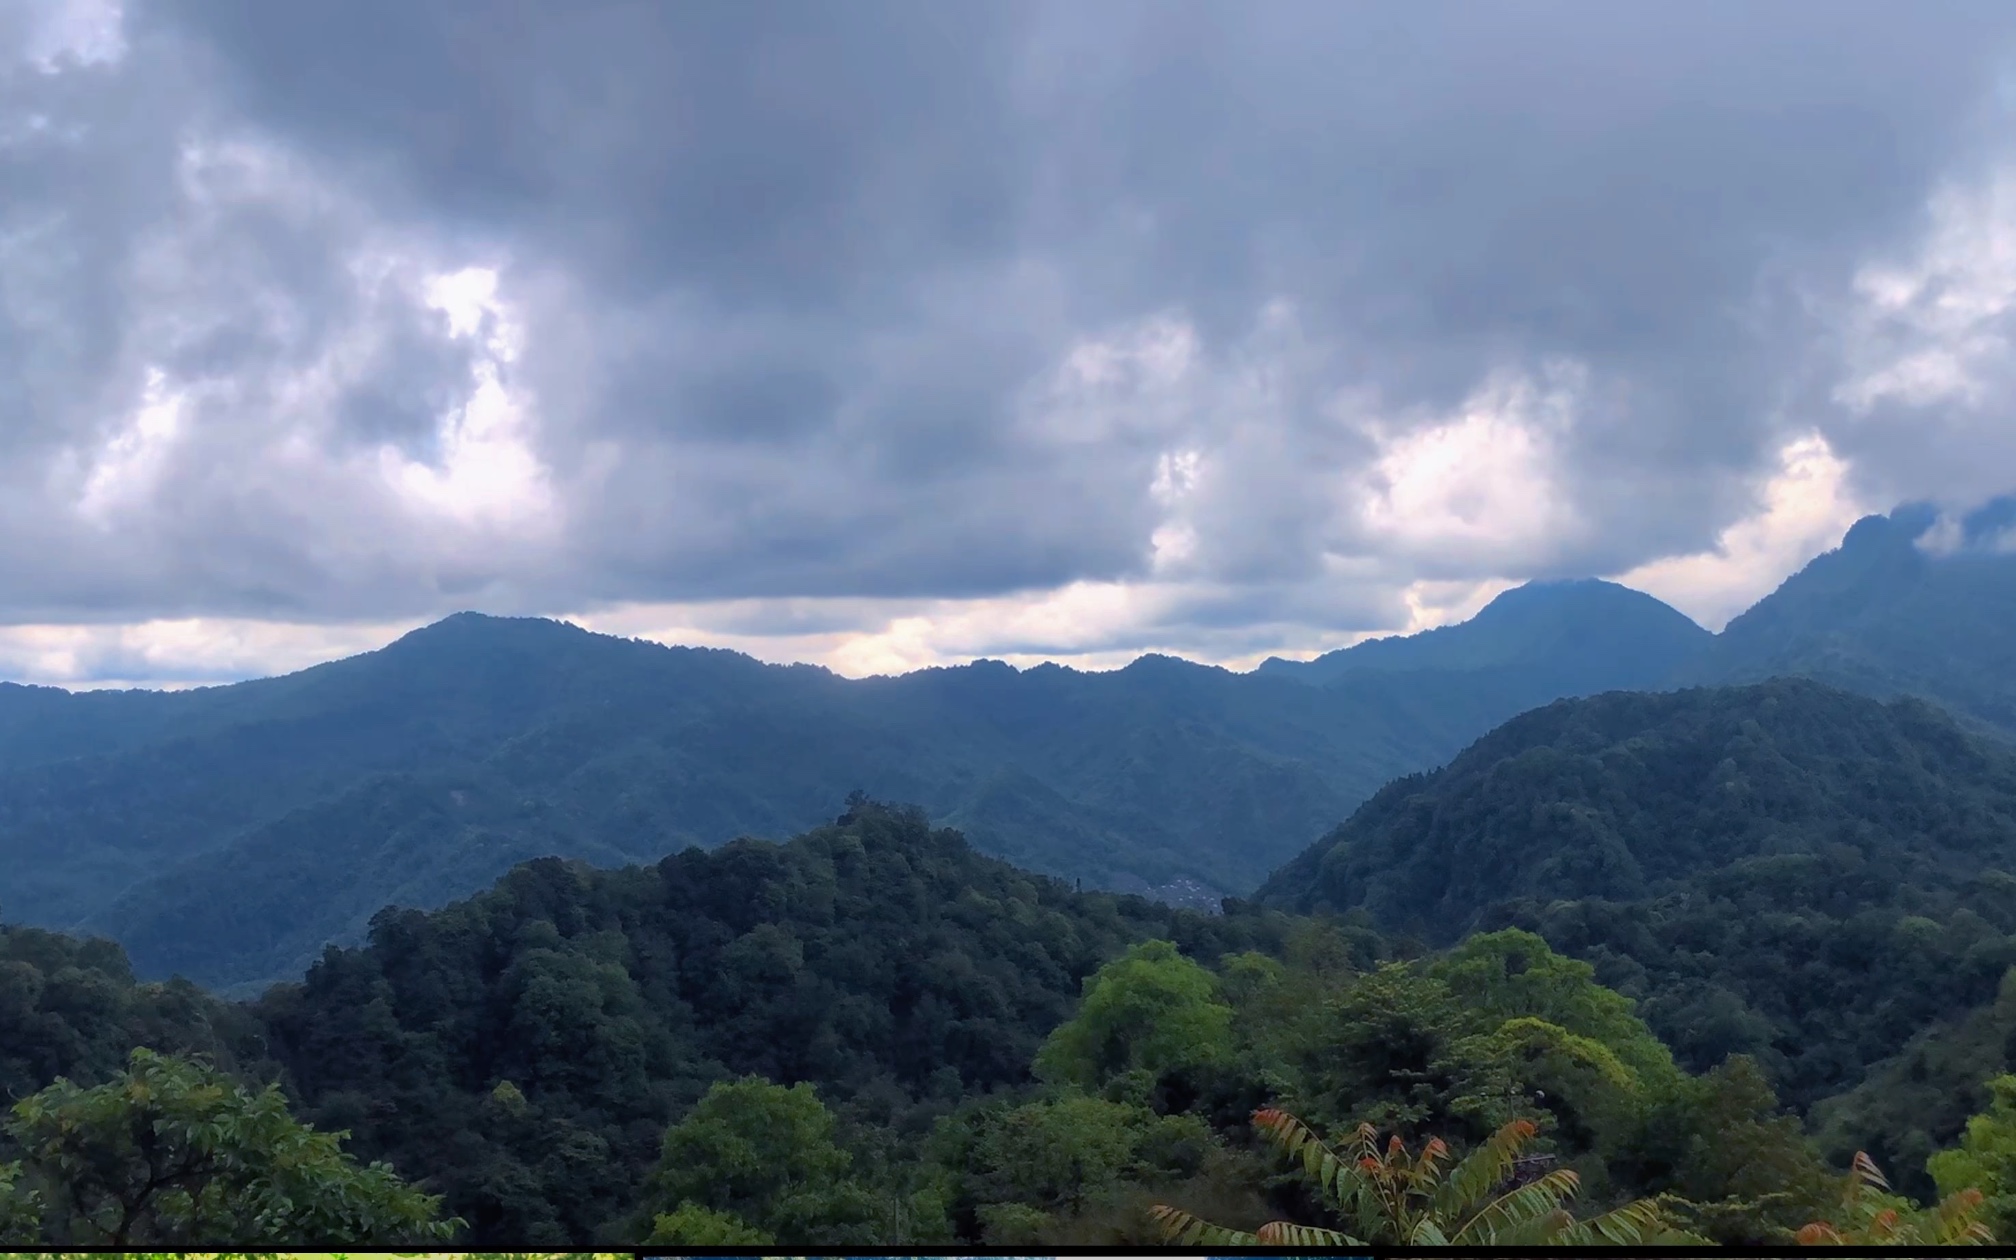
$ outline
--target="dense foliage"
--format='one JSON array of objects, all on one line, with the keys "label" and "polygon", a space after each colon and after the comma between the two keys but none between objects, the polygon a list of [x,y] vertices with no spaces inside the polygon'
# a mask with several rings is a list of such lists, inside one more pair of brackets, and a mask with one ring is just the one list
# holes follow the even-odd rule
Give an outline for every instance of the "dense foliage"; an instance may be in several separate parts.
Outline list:
[{"label": "dense foliage", "polygon": [[[330,951],[302,983],[279,986],[252,1007],[228,1008],[188,989],[152,1029],[192,1050],[233,1056],[242,1086],[201,1062],[140,1052],[123,1068],[74,1050],[149,1035],[133,1014],[171,991],[124,977],[116,949],[18,929],[8,935],[50,957],[99,956],[109,990],[122,995],[16,1037],[25,1063],[68,1063],[90,1081],[52,1084],[17,1104],[0,1158],[0,1217],[24,1240],[92,1241],[130,1214],[148,1239],[417,1238],[452,1215],[467,1246],[1148,1245],[1178,1219],[1283,1237],[1464,1237],[1781,1242],[1822,1227],[1847,1237],[1955,1238],[2007,1210],[2008,1104],[1990,1109],[1929,1166],[1946,1200],[1928,1209],[1831,1168],[1750,1056],[1691,1073],[1594,967],[1517,928],[1472,935],[1445,951],[1410,957],[1365,927],[1234,906],[1217,918],[1064,885],[979,855],[920,814],[856,798],[840,820],[783,846],[751,841],[612,872],[547,859],[521,866],[489,892],[437,912],[387,911],[366,948]],[[1299,1131],[1378,1139],[1364,1188],[1338,1199],[1336,1177],[1284,1178],[1270,1143]],[[1438,1162],[1465,1169],[1462,1195],[1443,1204],[1422,1178]],[[129,1213],[136,1187],[172,1187]]]},{"label": "dense foliage", "polygon": [[[1862,900],[1903,884],[1944,895],[1989,867],[2016,868],[2016,748],[1966,734],[1939,710],[1909,699],[1885,704],[1802,680],[1786,679],[1748,687],[1652,694],[1622,693],[1558,702],[1508,721],[1437,772],[1390,783],[1341,827],[1275,875],[1259,897],[1300,910],[1365,906],[1378,921],[1446,940],[1462,934],[1487,907],[1517,898],[1640,900],[1699,886],[1699,881],[1735,868],[1825,903]],[[1840,863],[1848,863],[1863,882],[1826,879]]]},{"label": "dense foliage", "polygon": [[379,917],[367,949],[329,952],[301,984],[277,987],[254,1008],[269,1029],[270,1050],[315,1123],[352,1132],[358,1150],[421,1171],[483,1240],[580,1241],[631,1210],[667,1126],[721,1080],[750,1074],[782,1084],[813,1083],[849,1120],[917,1130],[960,1099],[1026,1083],[1041,1039],[1069,1014],[1081,979],[1137,939],[1168,936],[1209,957],[1279,936],[1279,916],[1206,917],[1130,897],[1083,893],[974,853],[955,833],[931,830],[921,814],[858,802],[841,821],[783,845],[744,840],[712,852],[689,850],[649,867],[604,872],[548,859],[521,866],[490,892],[431,915],[398,910]]},{"label": "dense foliage", "polygon": [[160,1055],[135,1049],[129,1067],[102,1085],[86,1088],[62,1079],[15,1105],[3,1133],[21,1159],[0,1167],[0,1220],[15,1242],[54,1241],[121,1248],[129,1245],[283,1247],[311,1238],[321,1244],[389,1244],[447,1240],[460,1223],[438,1219],[438,1200],[410,1189],[383,1164],[360,1167],[341,1151],[338,1136],[316,1131],[293,1120],[277,1087],[251,1091],[208,1065]]},{"label": "dense foliage", "polygon": [[177,1055],[199,1054],[226,1066],[258,1058],[259,1023],[244,1009],[224,1003],[183,980],[142,984],[135,980],[122,949],[105,939],[80,939],[36,928],[0,925],[0,1108],[34,1093],[60,1077],[97,1085],[125,1068],[130,1053],[139,1046]]},{"label": "dense foliage", "polygon": [[[1917,700],[1882,703],[1796,679],[1750,687],[1564,701],[1509,722],[1437,773],[1395,782],[1271,881],[1262,899],[1293,910],[1360,909],[1380,926],[1446,942],[1472,929],[1518,924],[1596,965],[1604,983],[1639,1000],[1644,1017],[1687,1066],[1701,1071],[1738,1052],[1757,1057],[1788,1101],[1803,1111],[1854,1088],[1930,1027],[1990,1003],[2016,952],[2016,765],[2016,751],[1968,734]],[[2004,1057],[2002,1042],[1940,1082],[1950,1094],[1911,1117],[1876,1117],[1864,1106],[1821,1108],[1834,1158],[1866,1147],[1922,1194],[1924,1156],[1952,1138]]]}]

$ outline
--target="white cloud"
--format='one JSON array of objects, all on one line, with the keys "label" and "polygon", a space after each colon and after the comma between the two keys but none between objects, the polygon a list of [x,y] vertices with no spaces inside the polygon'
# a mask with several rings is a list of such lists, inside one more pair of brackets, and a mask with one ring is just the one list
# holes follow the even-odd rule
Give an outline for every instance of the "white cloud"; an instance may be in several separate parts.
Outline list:
[{"label": "white cloud", "polygon": [[127,625],[0,625],[0,678],[83,690],[121,687],[178,688],[280,674],[381,647],[419,623],[295,624],[252,619],[194,618],[153,620]]},{"label": "white cloud", "polygon": [[184,396],[170,387],[160,368],[149,367],[141,402],[130,421],[108,439],[94,460],[77,501],[78,511],[97,525],[109,528],[120,509],[143,503],[155,491],[176,441],[183,433]]},{"label": "white cloud", "polygon": [[117,62],[126,55],[127,47],[124,32],[124,5],[118,0],[25,0],[29,18],[27,38],[21,55],[42,73],[53,74],[72,66],[91,66]]},{"label": "white cloud", "polygon": [[2007,372],[2010,349],[2008,317],[2016,303],[2016,172],[2003,170],[1973,184],[1950,183],[1935,193],[1928,203],[1928,228],[1914,256],[1907,261],[1870,263],[1856,273],[1853,288],[1860,303],[1847,329],[1851,373],[1835,390],[1836,400],[1863,414],[1889,399],[1917,409],[1948,401],[1978,407],[1990,400],[1996,378]]},{"label": "white cloud", "polygon": [[463,524],[498,524],[520,529],[555,530],[555,500],[546,470],[531,444],[534,420],[530,395],[511,383],[510,368],[523,350],[524,328],[512,306],[500,296],[496,268],[472,267],[427,277],[422,287],[427,305],[446,314],[451,337],[481,342],[482,355],[472,367],[473,388],[440,422],[437,460],[412,459],[394,444],[380,447],[379,457],[386,477],[405,499]]},{"label": "white cloud", "polygon": [[1364,527],[1385,547],[1414,558],[1460,558],[1474,564],[1512,569],[1541,562],[1583,527],[1556,471],[1563,444],[1572,437],[1588,373],[1577,364],[1551,364],[1537,376],[1502,372],[1476,391],[1452,417],[1402,428],[1376,416],[1365,423],[1381,452],[1359,489]]},{"label": "white cloud", "polygon": [[1837,449],[1854,467],[1855,478],[1891,501],[1926,498],[1957,506],[2016,489],[2009,470],[2016,467],[2016,427],[2009,420],[2016,397],[2016,161],[2007,156],[1978,178],[1945,182],[1928,200],[1923,234],[1911,247],[1857,271],[1852,302],[1837,324],[1842,370],[1831,397],[1848,415],[1829,430]]},{"label": "white cloud", "polygon": [[1760,487],[1757,510],[1722,530],[1713,549],[1696,554],[1663,558],[1633,568],[1613,579],[1666,601],[1709,628],[1719,630],[1729,619],[1777,587],[1786,577],[1819,554],[1837,545],[1847,528],[1871,509],[1856,500],[1849,486],[1849,468],[1820,434],[1810,432],[1787,443],[1780,449],[1778,470]]},{"label": "white cloud", "polygon": [[1942,512],[1928,529],[1913,542],[1916,548],[1927,555],[1936,556],[1949,556],[1958,552],[1965,545],[1965,533],[1962,521],[1951,513]]},{"label": "white cloud", "polygon": [[1029,434],[1041,442],[1070,448],[1149,440],[1183,428],[1192,417],[1193,402],[1204,366],[1202,340],[1193,325],[1180,315],[1164,312],[1149,315],[1096,336],[1083,337],[1071,345],[1053,371],[1035,383],[1023,400],[1021,423]]}]

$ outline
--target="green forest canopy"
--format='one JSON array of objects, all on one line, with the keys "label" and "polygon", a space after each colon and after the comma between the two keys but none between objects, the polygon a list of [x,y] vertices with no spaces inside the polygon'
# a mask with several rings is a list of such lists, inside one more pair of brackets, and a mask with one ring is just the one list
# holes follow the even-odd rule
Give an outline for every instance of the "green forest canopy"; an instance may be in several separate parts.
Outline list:
[{"label": "green forest canopy", "polygon": [[[551,860],[521,866],[489,892],[434,913],[385,912],[365,948],[329,951],[304,981],[236,1006],[183,986],[135,984],[115,949],[19,927],[0,931],[1,1052],[15,1096],[65,1074],[87,1089],[130,1070],[125,1051],[150,1042],[208,1059],[244,1081],[277,1080],[295,1117],[342,1140],[346,1168],[384,1161],[472,1246],[714,1245],[1112,1245],[1155,1242],[1160,1204],[1241,1230],[1278,1218],[1325,1225],[1325,1206],[1289,1179],[1251,1122],[1256,1108],[1281,1106],[1340,1142],[1355,1124],[1469,1150],[1517,1118],[1537,1121],[1536,1151],[1578,1179],[1577,1214],[1658,1199],[1673,1228],[1724,1241],[1772,1242],[1842,1209],[1844,1174],[1776,1097],[1773,1060],[1741,1053],[1702,1067],[1671,1051],[1630,998],[1600,983],[1599,969],[1518,928],[1473,934],[1442,952],[1422,952],[1351,918],[1324,922],[1235,903],[1217,917],[1070,887],[981,856],[916,812],[856,800],[841,819],[782,846],[752,841],[610,872]],[[2008,1228],[2001,1115],[1984,1100],[1978,1133],[1942,1132],[1943,1163],[1891,1171],[1924,1181],[1927,1202],[1963,1169],[1983,1180],[1990,1227]],[[30,1155],[18,1133],[6,1160]]]}]

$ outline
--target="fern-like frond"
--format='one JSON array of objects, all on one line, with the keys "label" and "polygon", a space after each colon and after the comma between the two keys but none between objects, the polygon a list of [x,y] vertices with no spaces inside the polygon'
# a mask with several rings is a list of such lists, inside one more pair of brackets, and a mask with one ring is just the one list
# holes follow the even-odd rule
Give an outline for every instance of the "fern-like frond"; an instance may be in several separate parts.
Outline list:
[{"label": "fern-like frond", "polygon": [[1901,1242],[1904,1231],[1901,1227],[1902,1219],[1896,1208],[1885,1208],[1873,1217],[1866,1231],[1872,1242],[1881,1243]]},{"label": "fern-like frond", "polygon": [[1667,1223],[1659,1204],[1650,1200],[1639,1200],[1585,1221],[1577,1222],[1565,1231],[1560,1241],[1574,1245],[1605,1245],[1627,1247],[1647,1245],[1667,1230]]},{"label": "fern-like frond", "polygon": [[1528,1184],[1505,1193],[1485,1206],[1468,1219],[1451,1239],[1457,1244],[1489,1242],[1500,1235],[1555,1210],[1579,1190],[1579,1177],[1573,1170],[1556,1169]]},{"label": "fern-like frond", "polygon": [[1353,1133],[1350,1143],[1350,1154],[1352,1159],[1361,1165],[1368,1162],[1379,1163],[1378,1131],[1375,1125],[1368,1121],[1361,1123]]},{"label": "fern-like frond", "polygon": [[1148,1215],[1162,1231],[1167,1242],[1179,1246],[1259,1246],[1263,1241],[1259,1235],[1234,1230],[1211,1223],[1180,1209],[1164,1205],[1155,1205],[1149,1209]]},{"label": "fern-like frond", "polygon": [[1970,1187],[1952,1194],[1931,1209],[1928,1215],[1929,1235],[1920,1241],[1943,1245],[1975,1245],[1992,1244],[1995,1240],[1988,1226],[1977,1219],[1985,1203],[1985,1197],[1979,1189]]},{"label": "fern-like frond", "polygon": [[1260,1244],[1276,1247],[1317,1248],[1356,1247],[1368,1245],[1359,1240],[1339,1231],[1275,1220],[1264,1225],[1252,1237]]},{"label": "fern-like frond", "polygon": [[1417,1169],[1421,1171],[1427,1179],[1432,1181],[1439,1174],[1441,1165],[1449,1156],[1449,1147],[1440,1137],[1432,1137],[1427,1140],[1416,1164]]},{"label": "fern-like frond", "polygon": [[1537,1126],[1528,1120],[1516,1119],[1501,1127],[1461,1161],[1441,1184],[1435,1198],[1434,1210],[1446,1220],[1454,1219],[1482,1202],[1510,1176],[1520,1151],[1538,1134]]},{"label": "fern-like frond", "polygon": [[1558,1206],[1539,1215],[1505,1225],[1476,1240],[1478,1245],[1488,1244],[1505,1247],[1519,1247],[1560,1245],[1576,1224],[1572,1213],[1564,1207]]},{"label": "fern-like frond", "polygon": [[1291,1159],[1298,1159],[1331,1204],[1341,1207],[1349,1194],[1354,1164],[1340,1155],[1320,1139],[1310,1127],[1288,1112],[1273,1108],[1264,1108],[1253,1112],[1252,1123]]},{"label": "fern-like frond", "polygon": [[1857,1184],[1881,1192],[1889,1192],[1890,1185],[1874,1161],[1866,1152],[1858,1150],[1853,1157],[1851,1176]]}]

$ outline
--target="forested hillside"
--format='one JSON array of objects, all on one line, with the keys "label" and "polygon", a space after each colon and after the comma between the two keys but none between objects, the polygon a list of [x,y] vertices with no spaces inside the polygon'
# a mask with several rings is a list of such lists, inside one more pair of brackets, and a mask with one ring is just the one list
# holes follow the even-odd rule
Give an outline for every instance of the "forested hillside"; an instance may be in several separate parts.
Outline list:
[{"label": "forested hillside", "polygon": [[459,616],[414,633],[383,650],[285,677],[178,695],[64,695],[37,689],[0,688],[0,902],[41,925],[105,932],[127,945],[142,975],[184,974],[211,986],[246,988],[300,972],[330,940],[354,941],[382,905],[434,907],[483,887],[517,862],[548,853],[612,866],[749,835],[783,838],[816,823],[851,789],[919,803],[989,853],[1096,887],[1142,890],[1186,880],[1203,906],[1252,886],[1394,774],[1434,765],[1495,724],[1556,693],[1516,667],[1355,675],[1322,689],[1149,656],[1118,672],[1087,674],[1050,665],[1021,672],[996,662],[853,682],[810,667],[771,667],[735,654],[616,640],[552,622]]},{"label": "forested hillside", "polygon": [[[1688,1064],[1701,1069],[1739,1052],[1757,1056],[1791,1102],[1803,1108],[1849,1088],[1930,1026],[1993,1000],[2016,946],[2016,749],[1965,732],[1943,713],[1915,699],[1884,703],[1797,679],[1754,686],[1563,701],[1513,720],[1438,771],[1389,784],[1333,834],[1282,869],[1258,895],[1264,903],[1303,912],[1361,909],[1380,927],[1446,943],[1474,930],[1512,924],[1533,928],[1559,949],[1594,962],[1603,981],[1640,1000],[1645,1018]],[[1885,1154],[1900,1135],[1837,1127],[1836,1147],[1868,1146]],[[1985,1072],[1965,1093],[1980,1102]]]},{"label": "forested hillside", "polygon": [[[364,950],[329,953],[300,984],[277,987],[254,1007],[310,1117],[354,1132],[360,1149],[409,1170],[430,1169],[452,1208],[490,1237],[583,1238],[633,1204],[666,1124],[692,1107],[713,1081],[755,1074],[780,1083],[811,1082],[841,1114],[905,1128],[957,1102],[1025,1082],[1041,1038],[1068,1016],[1083,979],[1136,940],[1171,936],[1205,958],[1279,940],[1285,926],[1277,916],[1208,917],[1132,897],[1080,893],[973,852],[956,833],[930,830],[920,815],[869,806],[784,845],[742,840],[711,853],[689,850],[649,867],[604,871],[546,859],[514,870],[496,889],[433,914],[387,911]],[[514,1101],[500,1107],[497,1093],[508,1080]]]},{"label": "forested hillside", "polygon": [[[251,1206],[281,1183],[306,1220],[351,1244],[445,1241],[486,1249],[631,1244],[859,1247],[1145,1245],[1181,1229],[1249,1231],[1272,1219],[1383,1244],[1420,1237],[1421,1221],[1481,1243],[1612,1240],[1783,1243],[1815,1223],[1864,1241],[1866,1213],[1896,1209],[1894,1236],[1932,1242],[2004,1223],[1998,1199],[1949,1198],[1937,1213],[1851,1186],[1774,1099],[1770,1065],[1739,1054],[1700,1070],[1674,1056],[1596,969],[1517,929],[1477,935],[1425,956],[1352,922],[1314,921],[1234,903],[1221,917],[1071,887],[980,855],[917,812],[855,799],[840,819],[783,845],[749,841],[610,872],[548,859],[520,866],[487,893],[432,913],[386,911],[365,948],[329,951],[304,979],[232,1008],[184,987],[134,984],[112,946],[9,928],[9,1088],[27,1096],[0,1129],[0,1242],[76,1244],[104,1240],[102,1222],[49,1195],[66,1168],[86,1168],[93,1193],[133,1190],[150,1169],[118,1135],[145,1126],[168,1149],[230,1151],[175,1184],[210,1187],[198,1230],[271,1245]],[[1294,1174],[1277,1146],[1306,1122],[1344,1146],[1361,1123],[1378,1138],[1356,1176],[1406,1176],[1431,1136],[1471,1162],[1424,1216],[1396,1216]],[[1954,1147],[1938,1166],[2005,1195],[1977,1152]],[[212,1058],[251,1087],[171,1058],[121,1052],[145,1043]],[[186,1220],[169,1202],[139,1212],[150,1239]],[[1988,1107],[1985,1133],[2016,1120]],[[1516,1197],[1486,1208],[1510,1177]]]}]

